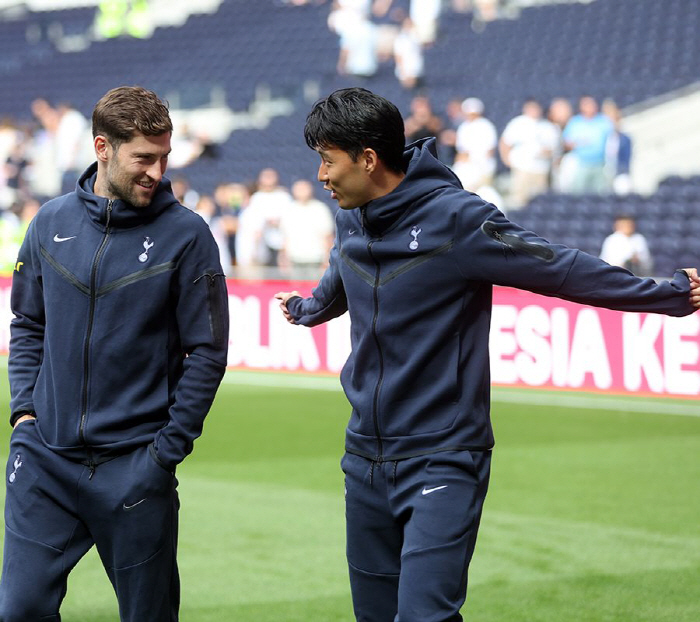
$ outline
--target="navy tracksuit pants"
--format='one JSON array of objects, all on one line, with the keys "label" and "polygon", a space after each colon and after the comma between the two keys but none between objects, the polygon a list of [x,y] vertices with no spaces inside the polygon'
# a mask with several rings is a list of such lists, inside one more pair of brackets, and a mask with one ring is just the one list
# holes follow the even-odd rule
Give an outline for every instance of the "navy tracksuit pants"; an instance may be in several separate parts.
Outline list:
[{"label": "navy tracksuit pants", "polygon": [[117,595],[121,620],[131,622],[173,622],[178,620],[179,580],[176,560],[178,499],[176,476],[160,467],[146,446],[98,465],[90,478],[90,469],[82,464],[68,460],[47,448],[40,439],[34,421],[24,421],[12,432],[6,476],[5,536],[0,593],[0,622],[60,622],[59,608],[66,592],[68,574],[94,543]]},{"label": "navy tracksuit pants", "polygon": [[342,461],[346,491],[347,555],[355,616],[358,622],[457,622],[463,620],[459,611],[466,597],[468,567],[474,550],[478,528],[489,479],[491,451],[449,451],[393,462],[378,463],[346,452]]}]

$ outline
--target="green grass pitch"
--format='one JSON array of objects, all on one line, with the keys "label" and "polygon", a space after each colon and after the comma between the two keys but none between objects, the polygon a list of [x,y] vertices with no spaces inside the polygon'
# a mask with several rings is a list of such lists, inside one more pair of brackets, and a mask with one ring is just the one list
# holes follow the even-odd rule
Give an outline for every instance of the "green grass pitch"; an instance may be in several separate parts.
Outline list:
[{"label": "green grass pitch", "polygon": [[[497,441],[491,483],[470,575],[469,597],[463,612],[466,620],[482,622],[695,622],[700,619],[700,405],[697,400],[679,401],[494,389],[493,418]],[[349,622],[353,620],[344,557],[343,481],[339,466],[349,408],[335,379],[229,372],[193,454],[178,470],[182,505],[179,559],[182,575],[182,622]],[[118,619],[114,594],[93,550],[72,573],[62,615],[67,622],[112,622]],[[1,452],[6,460],[9,426],[2,426]],[[6,373],[2,372],[1,397],[7,402]]]}]

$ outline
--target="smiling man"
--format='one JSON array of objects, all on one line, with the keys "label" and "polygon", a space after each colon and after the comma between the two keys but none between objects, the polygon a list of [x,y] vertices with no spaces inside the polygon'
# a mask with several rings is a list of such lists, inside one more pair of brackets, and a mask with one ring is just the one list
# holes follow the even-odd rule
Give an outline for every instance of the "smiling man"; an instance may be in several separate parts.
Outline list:
[{"label": "smiling man", "polygon": [[176,558],[178,507],[176,467],[192,450],[226,367],[228,337],[227,295],[218,249],[205,221],[177,202],[165,177],[172,127],[167,106],[152,92],[139,87],[120,87],[107,92],[92,112],[96,161],[80,178],[74,192],[45,203],[31,224],[19,254],[12,287],[12,319],[9,365],[12,432],[6,480],[5,537],[0,594],[0,620],[6,622],[58,621],[69,572],[94,543],[118,597],[121,621],[178,621],[179,581]]},{"label": "smiling man", "polygon": [[425,139],[405,147],[402,115],[392,103],[362,88],[340,89],[316,104],[306,120],[305,139],[321,156],[318,179],[338,203],[336,237],[328,268],[309,299],[290,291],[277,294],[283,314],[293,324],[313,326],[350,311],[352,350],[340,378],[352,408],[342,466],[345,471],[347,554],[354,610],[358,622],[457,622],[466,596],[468,567],[473,553],[489,478],[493,437],[490,420],[488,343],[493,284],[506,285],[579,302],[621,310],[686,315],[700,307],[700,280],[695,269],[679,270],[669,282],[640,279],[585,253],[550,243],[508,221],[500,211],[476,195],[463,190],[456,176],[436,158],[435,139]]}]

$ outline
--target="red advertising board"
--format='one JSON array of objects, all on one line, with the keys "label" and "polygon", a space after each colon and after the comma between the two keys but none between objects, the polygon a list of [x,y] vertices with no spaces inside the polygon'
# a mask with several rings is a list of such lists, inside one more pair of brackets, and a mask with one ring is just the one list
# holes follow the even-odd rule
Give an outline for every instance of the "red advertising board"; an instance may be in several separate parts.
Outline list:
[{"label": "red advertising board", "polygon": [[[700,397],[700,313],[677,319],[655,314],[623,313],[579,305],[518,290],[496,287],[490,341],[492,379],[495,384],[690,397]],[[230,323],[229,366],[233,368],[338,374],[350,350],[348,314],[312,329],[290,325],[283,319],[274,296],[275,292],[296,289],[308,296],[314,284],[307,282],[229,280]],[[0,281],[0,350],[7,351],[9,340],[9,278]]]}]

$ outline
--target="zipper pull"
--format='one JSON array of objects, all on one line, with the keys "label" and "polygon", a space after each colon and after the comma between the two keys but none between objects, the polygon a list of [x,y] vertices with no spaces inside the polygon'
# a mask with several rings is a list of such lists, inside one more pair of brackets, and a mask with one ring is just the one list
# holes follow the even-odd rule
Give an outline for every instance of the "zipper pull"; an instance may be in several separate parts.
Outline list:
[{"label": "zipper pull", "polygon": [[89,471],[89,475],[88,479],[90,480],[92,479],[95,472],[96,466],[91,460],[90,463],[88,465]]}]

